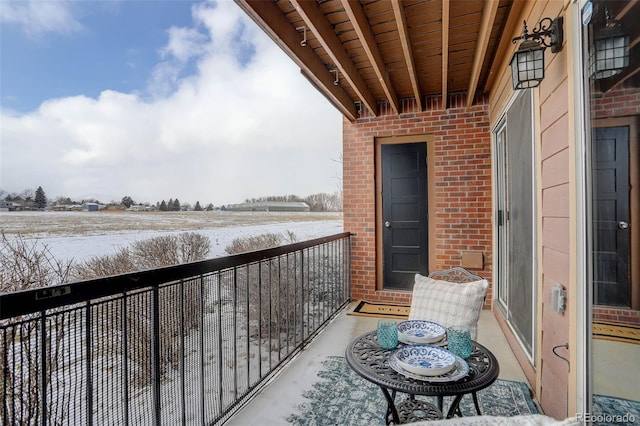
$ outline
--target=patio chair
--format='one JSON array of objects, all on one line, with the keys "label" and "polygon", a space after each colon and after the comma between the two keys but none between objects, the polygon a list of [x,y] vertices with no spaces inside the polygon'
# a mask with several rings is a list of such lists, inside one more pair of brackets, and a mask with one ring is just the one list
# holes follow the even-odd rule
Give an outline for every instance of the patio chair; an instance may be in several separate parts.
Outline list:
[{"label": "patio chair", "polygon": [[485,279],[472,273],[461,267],[456,267],[446,270],[439,270],[431,272],[428,277],[416,273],[410,310],[409,319],[416,319],[427,320],[439,323],[446,328],[454,326],[463,326],[469,328],[473,340],[477,339],[477,322],[487,293],[488,283]]},{"label": "patio chair", "polygon": [[[446,328],[454,326],[464,326],[469,328],[472,340],[477,340],[477,323],[485,300],[489,282],[483,278],[472,273],[462,267],[455,267],[447,270],[439,270],[431,272],[428,277],[416,274],[410,310],[409,319],[429,320],[440,324]],[[472,396],[477,413],[481,415],[476,392],[472,392]],[[438,397],[438,407],[441,411],[443,407],[442,397]],[[456,414],[461,415],[459,408]]]}]

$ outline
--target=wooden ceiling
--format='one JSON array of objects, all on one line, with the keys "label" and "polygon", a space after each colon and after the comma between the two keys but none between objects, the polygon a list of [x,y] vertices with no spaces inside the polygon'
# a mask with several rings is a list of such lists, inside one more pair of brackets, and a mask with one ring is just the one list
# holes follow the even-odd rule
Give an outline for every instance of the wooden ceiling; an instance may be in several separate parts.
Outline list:
[{"label": "wooden ceiling", "polygon": [[396,115],[404,111],[400,104],[409,100],[416,109],[423,110],[426,96],[446,95],[441,98],[447,100],[451,94],[464,94],[468,105],[472,105],[477,96],[488,91],[497,70],[491,70],[497,50],[507,48],[513,33],[518,33],[521,22],[516,22],[521,2],[505,0],[241,0],[235,2],[292,58],[315,87],[322,93],[350,120],[355,120],[366,111],[369,116],[380,115],[382,108]]}]

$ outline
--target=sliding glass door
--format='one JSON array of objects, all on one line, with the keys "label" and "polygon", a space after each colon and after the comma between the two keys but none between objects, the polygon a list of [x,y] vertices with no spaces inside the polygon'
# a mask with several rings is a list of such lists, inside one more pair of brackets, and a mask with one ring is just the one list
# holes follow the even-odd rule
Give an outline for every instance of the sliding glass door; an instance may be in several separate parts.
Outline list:
[{"label": "sliding glass door", "polygon": [[534,332],[535,276],[535,204],[533,122],[532,96],[530,91],[520,91],[512,102],[499,126],[494,130],[494,144],[496,176],[496,199],[495,212],[497,235],[497,297],[498,303],[506,319],[518,337],[526,353],[533,359]]}]

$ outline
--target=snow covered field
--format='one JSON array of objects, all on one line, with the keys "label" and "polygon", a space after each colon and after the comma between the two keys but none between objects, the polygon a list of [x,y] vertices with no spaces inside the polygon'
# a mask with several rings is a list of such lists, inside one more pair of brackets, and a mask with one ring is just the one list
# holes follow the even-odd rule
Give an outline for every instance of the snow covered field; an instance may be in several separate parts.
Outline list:
[{"label": "snow covered field", "polygon": [[296,235],[299,241],[340,233],[343,229],[341,213],[234,212],[31,212],[0,212],[0,230],[10,237],[19,234],[28,239],[35,239],[48,246],[52,254],[59,260],[72,260],[79,262],[92,257],[110,254],[136,241],[163,235],[168,235],[188,231],[196,231],[210,238],[211,250],[209,257],[225,256],[224,250],[235,238],[257,235],[265,233],[284,233],[289,230]]}]

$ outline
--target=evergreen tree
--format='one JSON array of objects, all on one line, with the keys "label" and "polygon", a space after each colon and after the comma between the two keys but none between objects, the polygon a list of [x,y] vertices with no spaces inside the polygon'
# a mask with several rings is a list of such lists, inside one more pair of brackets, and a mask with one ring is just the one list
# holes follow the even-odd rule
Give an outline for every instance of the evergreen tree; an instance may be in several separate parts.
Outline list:
[{"label": "evergreen tree", "polygon": [[199,202],[200,201],[197,201],[194,208],[194,211],[201,211],[203,210]]},{"label": "evergreen tree", "polygon": [[179,211],[181,210],[181,206],[179,200],[176,198],[173,205],[173,211]]},{"label": "evergreen tree", "polygon": [[130,196],[124,196],[126,197],[123,197],[121,203],[127,208],[129,208],[136,203],[134,201]]},{"label": "evergreen tree", "polygon": [[163,199],[159,206],[159,210],[162,211],[166,211],[168,210],[166,202]]},{"label": "evergreen tree", "polygon": [[47,199],[44,191],[40,185],[36,190],[35,195],[35,201],[36,207],[42,209],[46,207],[47,203]]}]

